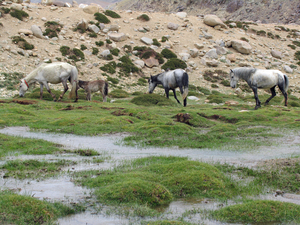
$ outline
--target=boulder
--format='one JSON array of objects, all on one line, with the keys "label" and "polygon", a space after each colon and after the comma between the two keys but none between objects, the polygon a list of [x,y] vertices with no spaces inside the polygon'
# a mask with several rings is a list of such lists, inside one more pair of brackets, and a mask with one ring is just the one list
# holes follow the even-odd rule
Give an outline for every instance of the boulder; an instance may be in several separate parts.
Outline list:
[{"label": "boulder", "polygon": [[77,27],[85,30],[88,28],[89,24],[87,20],[83,19],[77,24]]},{"label": "boulder", "polygon": [[100,30],[96,25],[92,24],[90,25],[88,25],[88,30],[89,30],[95,33],[98,33]]},{"label": "boulder", "polygon": [[13,3],[10,8],[13,9],[18,10],[22,10],[23,8],[24,7],[20,4]]},{"label": "boulder", "polygon": [[41,4],[50,6],[51,4],[52,6],[53,1],[54,0],[41,0]]},{"label": "boulder", "polygon": [[283,68],[285,72],[289,73],[293,73],[293,69],[289,66],[288,65],[284,65]]},{"label": "boulder", "polygon": [[144,37],[143,36],[140,40],[144,43],[148,45],[152,45],[153,44],[153,40],[150,38]]},{"label": "boulder", "polygon": [[206,25],[214,27],[218,25],[219,25],[223,28],[227,28],[227,27],[220,18],[215,15],[212,15],[208,14],[210,15],[205,15],[204,17],[204,21],[203,21]]},{"label": "boulder", "polygon": [[173,23],[169,22],[171,23],[168,23],[167,28],[173,30],[177,30],[179,26],[178,24]]},{"label": "boulder", "polygon": [[72,6],[76,8],[80,7],[79,6],[77,2],[78,1],[73,0],[72,2]]},{"label": "boulder", "polygon": [[94,13],[99,12],[99,6],[97,5],[89,5],[85,7],[84,6],[83,10],[85,13],[92,14],[96,14]]},{"label": "boulder", "polygon": [[17,32],[20,34],[22,33],[26,35],[33,35],[33,32],[31,30],[27,29],[21,29]]},{"label": "boulder", "polygon": [[156,60],[156,58],[152,56],[147,59],[143,59],[143,62],[144,60],[146,66],[150,68],[154,67],[158,67],[159,66],[159,62],[157,58]]},{"label": "boulder", "polygon": [[118,32],[120,28],[120,26],[118,25],[112,25],[109,27],[109,31],[117,31]]},{"label": "boulder", "polygon": [[111,33],[107,35],[109,36],[109,38],[114,41],[117,42],[125,41],[127,39],[127,35],[123,33]]},{"label": "boulder", "polygon": [[228,54],[227,57],[228,60],[230,60],[230,62],[235,62],[236,61],[236,57],[235,54]]},{"label": "boulder", "polygon": [[64,7],[65,5],[65,3],[60,1],[53,1],[52,5],[60,7]]},{"label": "boulder", "polygon": [[36,25],[32,25],[31,28],[31,30],[34,36],[38,38],[41,38],[42,39],[43,37],[43,33],[40,27]]},{"label": "boulder", "polygon": [[232,41],[231,42],[232,48],[233,48],[237,51],[243,54],[250,54],[252,49],[251,45],[248,42],[240,40],[234,40]]},{"label": "boulder", "polygon": [[275,50],[271,50],[271,55],[275,58],[281,59],[282,57],[282,52]]}]

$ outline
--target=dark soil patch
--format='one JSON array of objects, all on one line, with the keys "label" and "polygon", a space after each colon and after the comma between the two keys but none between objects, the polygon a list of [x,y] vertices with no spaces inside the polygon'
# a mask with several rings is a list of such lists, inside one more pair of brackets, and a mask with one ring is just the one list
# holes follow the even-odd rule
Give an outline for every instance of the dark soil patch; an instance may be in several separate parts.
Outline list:
[{"label": "dark soil patch", "polygon": [[37,104],[37,101],[29,100],[23,100],[16,99],[12,100],[0,100],[0,103],[16,103],[24,105],[28,105]]},{"label": "dark soil patch", "polygon": [[219,120],[234,124],[238,122],[238,119],[236,118],[227,118],[223,116],[215,114],[210,116],[206,116],[205,114],[201,113],[196,113],[199,115],[205,118],[215,120]]}]

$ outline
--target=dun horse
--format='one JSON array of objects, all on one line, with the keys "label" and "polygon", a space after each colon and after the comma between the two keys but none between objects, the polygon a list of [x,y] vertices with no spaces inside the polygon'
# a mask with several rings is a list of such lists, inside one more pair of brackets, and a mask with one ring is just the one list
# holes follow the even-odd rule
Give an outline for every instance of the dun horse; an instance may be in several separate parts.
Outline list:
[{"label": "dun horse", "polygon": [[148,81],[149,85],[149,93],[152,93],[157,85],[160,84],[164,87],[167,99],[168,97],[169,99],[169,90],[172,90],[174,94],[174,98],[176,99],[179,104],[180,102],[177,98],[175,88],[179,87],[183,99],[184,105],[185,107],[187,104],[188,86],[189,81],[188,76],[188,75],[185,70],[180,69],[176,69],[174,70],[166,71],[155,76],[151,76]]},{"label": "dun horse", "polygon": [[85,81],[79,80],[78,83],[79,87],[83,88],[87,94],[86,100],[91,101],[92,96],[90,95],[95,92],[100,91],[103,97],[103,102],[105,102],[107,101],[108,89],[108,84],[107,82],[103,80],[89,81]]},{"label": "dun horse", "polygon": [[230,84],[232,88],[235,88],[239,79],[245,80],[253,91],[255,96],[256,104],[255,109],[261,108],[261,103],[258,97],[257,89],[270,89],[272,94],[266,101],[265,104],[266,106],[272,98],[276,96],[275,88],[277,85],[284,96],[285,100],[285,106],[287,106],[287,93],[289,82],[289,80],[287,76],[278,70],[269,70],[250,68],[245,68],[241,67],[230,70],[230,80],[231,78]]},{"label": "dun horse", "polygon": [[77,88],[77,80],[78,72],[75,66],[73,66],[67,63],[61,62],[57,62],[52,64],[44,63],[34,70],[28,75],[23,79],[21,81],[19,92],[20,97],[23,97],[31,84],[38,82],[40,85],[40,98],[42,101],[43,95],[43,86],[45,86],[47,90],[52,96],[54,101],[56,101],[56,96],[51,91],[49,87],[48,83],[57,84],[61,82],[64,88],[64,92],[60,96],[58,100],[59,101],[62,99],[65,93],[68,89],[67,81],[69,80],[72,86],[69,96],[71,98],[76,95],[75,103],[78,99]]}]

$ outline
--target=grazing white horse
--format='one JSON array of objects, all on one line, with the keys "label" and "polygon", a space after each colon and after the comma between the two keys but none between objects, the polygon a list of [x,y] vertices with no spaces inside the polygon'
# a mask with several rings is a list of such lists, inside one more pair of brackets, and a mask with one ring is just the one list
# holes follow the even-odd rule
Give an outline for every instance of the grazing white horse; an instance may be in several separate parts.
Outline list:
[{"label": "grazing white horse", "polygon": [[19,92],[20,97],[23,97],[31,84],[37,82],[40,84],[40,98],[42,101],[43,91],[43,86],[45,86],[47,90],[52,96],[54,101],[56,101],[56,96],[51,91],[48,84],[49,83],[55,84],[62,83],[64,87],[64,92],[60,96],[58,100],[59,102],[63,97],[63,96],[68,89],[67,83],[68,79],[72,86],[69,96],[70,99],[76,94],[75,102],[79,101],[78,100],[77,87],[77,82],[78,72],[76,67],[64,62],[57,62],[49,64],[45,62],[39,66],[23,79],[21,81]]},{"label": "grazing white horse", "polygon": [[184,104],[184,108],[187,104],[187,100],[186,99],[188,94],[188,90],[189,80],[188,75],[185,70],[181,69],[176,69],[174,70],[166,71],[155,76],[150,76],[149,81],[148,79],[149,87],[149,91],[147,91],[151,94],[154,90],[157,85],[160,84],[164,87],[167,99],[168,97],[169,99],[169,90],[172,90],[174,94],[174,98],[176,99],[179,104],[180,102],[177,98],[175,89],[179,86],[180,92],[181,92]]},{"label": "grazing white horse", "polygon": [[239,79],[242,79],[246,81],[251,89],[253,90],[256,102],[255,110],[259,108],[261,103],[258,98],[257,89],[270,89],[272,96],[266,100],[265,105],[267,105],[272,98],[276,96],[275,88],[277,85],[284,96],[285,100],[285,106],[287,106],[287,95],[286,91],[288,90],[289,80],[287,76],[278,70],[269,70],[261,69],[249,68],[239,67],[241,68],[230,69],[230,80],[231,78],[230,84],[232,88],[235,88]]}]

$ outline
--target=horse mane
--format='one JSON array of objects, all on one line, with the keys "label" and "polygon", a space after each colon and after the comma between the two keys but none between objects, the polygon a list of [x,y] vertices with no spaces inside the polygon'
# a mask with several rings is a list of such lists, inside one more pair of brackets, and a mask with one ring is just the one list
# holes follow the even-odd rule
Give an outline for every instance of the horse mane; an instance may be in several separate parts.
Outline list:
[{"label": "horse mane", "polygon": [[244,77],[248,77],[252,74],[256,72],[257,69],[252,67],[241,67],[233,69],[234,74],[238,76],[239,77],[243,76]]},{"label": "horse mane", "polygon": [[47,63],[43,63],[27,75],[24,79],[26,79],[27,82],[29,82],[34,78],[38,75],[37,74],[41,68],[42,68],[47,65],[50,65]]}]

